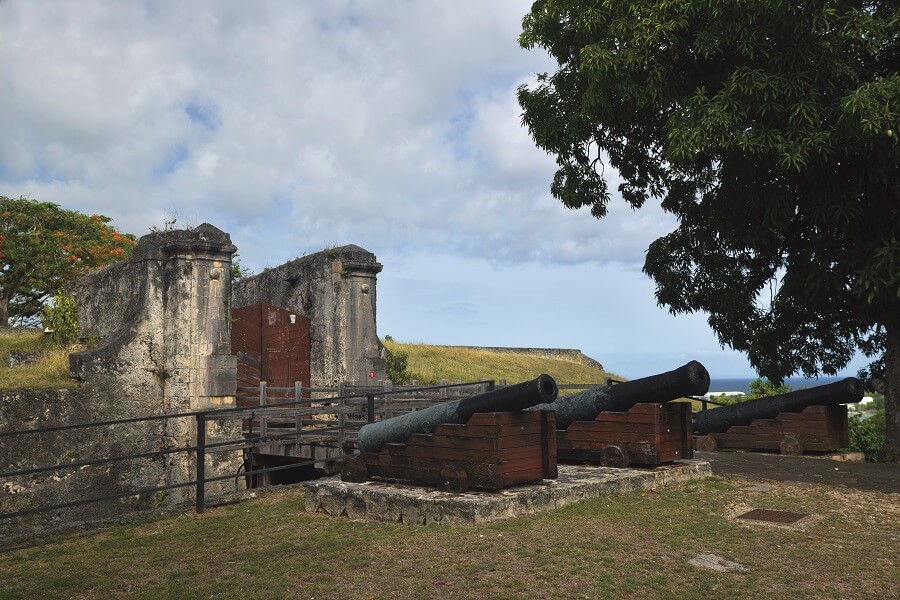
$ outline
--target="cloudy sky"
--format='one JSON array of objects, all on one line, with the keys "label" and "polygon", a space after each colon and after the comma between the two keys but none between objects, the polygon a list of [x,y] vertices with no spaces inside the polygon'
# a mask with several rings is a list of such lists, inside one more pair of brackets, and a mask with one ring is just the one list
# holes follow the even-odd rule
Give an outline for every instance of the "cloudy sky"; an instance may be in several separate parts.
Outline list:
[{"label": "cloudy sky", "polygon": [[255,271],[331,246],[354,243],[376,254],[384,269],[378,279],[378,332],[401,341],[441,344],[578,348],[621,376],[636,377],[674,368],[693,358],[705,363],[713,377],[754,376],[744,356],[721,348],[702,315],[671,316],[655,304],[652,283],[640,270],[648,243],[674,228],[675,220],[651,205],[634,212],[619,199],[603,221],[565,208],[548,194],[555,163],[534,145],[521,123],[514,90],[554,65],[544,53],[523,51],[516,43],[530,0],[254,2],[238,1],[0,0],[0,195],[55,202],[68,209],[110,216],[118,230],[141,235],[173,218],[186,227],[208,222],[230,233],[243,265]]}]

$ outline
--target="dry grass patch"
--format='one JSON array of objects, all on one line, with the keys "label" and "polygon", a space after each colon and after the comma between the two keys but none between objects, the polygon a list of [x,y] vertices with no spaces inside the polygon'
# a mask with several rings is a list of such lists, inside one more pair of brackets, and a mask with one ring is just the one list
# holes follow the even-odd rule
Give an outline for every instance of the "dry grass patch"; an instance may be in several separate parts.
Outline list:
[{"label": "dry grass patch", "polygon": [[559,384],[576,383],[604,383],[607,377],[619,377],[594,366],[557,357],[459,347],[422,344],[400,343],[388,340],[384,345],[391,350],[399,350],[408,353],[408,371],[420,374],[422,383],[436,383],[442,379],[450,381],[473,381],[487,379],[498,381],[504,379],[511,384],[533,379],[542,373],[550,374]]},{"label": "dry grass patch", "polygon": [[[71,388],[78,384],[70,377],[68,357],[70,353],[82,349],[78,346],[64,347],[55,346],[40,330],[22,330],[14,328],[0,328],[0,389],[5,390],[31,388]],[[19,365],[12,368],[8,367],[9,352],[41,353],[42,357],[34,364]]]}]

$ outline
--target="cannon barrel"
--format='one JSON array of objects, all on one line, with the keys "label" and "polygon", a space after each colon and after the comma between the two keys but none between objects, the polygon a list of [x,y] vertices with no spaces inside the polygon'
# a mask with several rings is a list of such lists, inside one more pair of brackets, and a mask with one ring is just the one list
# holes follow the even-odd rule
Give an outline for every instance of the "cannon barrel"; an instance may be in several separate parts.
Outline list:
[{"label": "cannon barrel", "polygon": [[473,414],[480,412],[497,412],[521,410],[543,402],[551,402],[557,398],[558,390],[556,382],[550,375],[542,374],[533,380],[501,388],[471,397],[450,401],[379,422],[366,424],[358,432],[358,446],[361,452],[377,452],[387,443],[403,442],[415,433],[431,433],[437,425],[444,423],[457,424],[465,424]]},{"label": "cannon barrel", "polygon": [[694,417],[694,431],[702,435],[725,432],[732,426],[750,425],[754,420],[775,418],[780,412],[797,412],[811,405],[834,405],[860,402],[863,396],[862,385],[857,378],[851,377],[833,383],[774,396],[760,398],[722,407],[700,411]]},{"label": "cannon barrel", "polygon": [[710,376],[705,367],[697,361],[690,362],[674,370],[614,385],[595,388],[559,398],[552,404],[535,406],[531,409],[555,410],[557,429],[567,429],[574,421],[593,421],[601,411],[626,411],[638,403],[663,403],[685,396],[705,394],[709,390]]}]

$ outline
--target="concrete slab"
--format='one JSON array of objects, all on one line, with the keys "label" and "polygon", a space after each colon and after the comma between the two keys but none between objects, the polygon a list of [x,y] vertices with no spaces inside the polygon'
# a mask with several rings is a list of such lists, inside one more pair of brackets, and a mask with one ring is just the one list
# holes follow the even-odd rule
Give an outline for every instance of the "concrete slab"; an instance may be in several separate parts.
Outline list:
[{"label": "concrete slab", "polygon": [[335,477],[304,482],[306,511],[373,521],[422,525],[439,524],[443,525],[484,523],[554,509],[582,500],[652,488],[710,476],[712,472],[709,462],[698,460],[683,460],[670,465],[647,469],[621,469],[584,465],[558,465],[559,478],[510,488],[496,492],[472,491],[463,494],[445,492],[418,486],[382,481],[370,481],[363,483],[346,483]]}]

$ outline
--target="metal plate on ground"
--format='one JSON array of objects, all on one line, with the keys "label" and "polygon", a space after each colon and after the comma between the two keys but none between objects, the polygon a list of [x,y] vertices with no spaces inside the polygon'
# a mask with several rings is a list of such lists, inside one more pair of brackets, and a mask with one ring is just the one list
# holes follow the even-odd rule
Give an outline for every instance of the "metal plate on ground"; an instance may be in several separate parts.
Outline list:
[{"label": "metal plate on ground", "polygon": [[792,524],[808,516],[808,513],[800,513],[787,511],[764,509],[755,509],[736,517],[738,519],[767,522],[781,524]]}]

